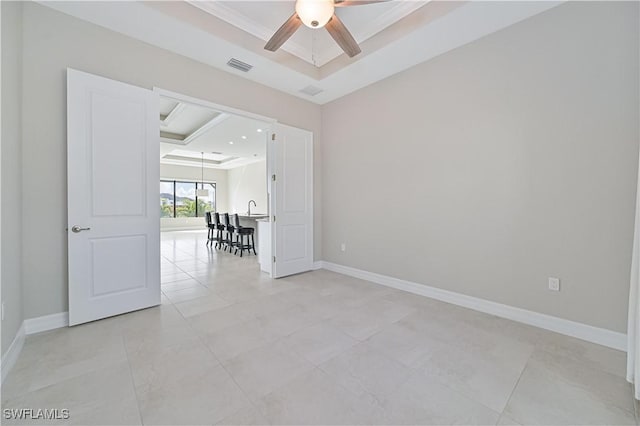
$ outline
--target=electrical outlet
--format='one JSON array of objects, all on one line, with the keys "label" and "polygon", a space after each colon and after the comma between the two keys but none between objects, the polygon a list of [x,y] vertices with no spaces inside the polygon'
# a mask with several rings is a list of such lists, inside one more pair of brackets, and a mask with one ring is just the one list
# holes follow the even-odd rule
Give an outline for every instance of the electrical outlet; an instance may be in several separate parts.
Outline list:
[{"label": "electrical outlet", "polygon": [[343,242],[343,244],[342,242],[340,248],[342,252],[346,252],[346,243]]},{"label": "electrical outlet", "polygon": [[560,291],[560,279],[558,278],[553,277],[549,277],[548,282],[548,286],[549,290],[554,291]]}]

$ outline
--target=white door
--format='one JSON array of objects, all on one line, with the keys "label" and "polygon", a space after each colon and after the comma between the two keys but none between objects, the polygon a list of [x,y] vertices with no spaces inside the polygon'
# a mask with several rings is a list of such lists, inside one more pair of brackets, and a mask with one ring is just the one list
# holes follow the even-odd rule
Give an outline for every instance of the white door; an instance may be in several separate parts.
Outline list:
[{"label": "white door", "polygon": [[276,124],[270,143],[272,178],[271,186],[272,204],[272,226],[274,262],[273,276],[277,278],[311,270],[313,265],[313,134],[308,131],[288,126]]},{"label": "white door", "polygon": [[68,250],[69,288],[69,324],[74,325],[160,304],[160,231],[158,199],[159,183],[159,105],[157,94],[145,89],[74,70],[67,69]]}]

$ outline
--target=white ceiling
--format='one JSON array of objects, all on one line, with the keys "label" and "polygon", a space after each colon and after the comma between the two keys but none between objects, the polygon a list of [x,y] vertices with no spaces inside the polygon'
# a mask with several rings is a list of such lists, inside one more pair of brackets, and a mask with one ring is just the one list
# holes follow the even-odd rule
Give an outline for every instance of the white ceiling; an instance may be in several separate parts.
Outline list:
[{"label": "white ceiling", "polygon": [[[238,1],[186,0],[192,5],[225,21],[263,40],[267,41],[282,24],[292,15],[294,8],[294,3],[290,1]],[[336,8],[336,13],[359,43],[367,40],[381,31],[425,5],[427,1],[389,1],[355,7],[344,7]],[[322,66],[344,53],[326,31],[311,29],[303,25],[297,31],[281,48],[286,51],[317,67]]]},{"label": "white ceiling", "polygon": [[160,129],[161,133],[160,154],[162,163],[195,166],[201,167],[204,158],[204,167],[224,169],[229,169],[256,162],[266,160],[266,144],[269,127],[268,123],[215,110],[186,102],[181,102],[161,96],[160,105]]},{"label": "white ceiling", "polygon": [[[561,1],[474,1],[466,2],[444,1],[393,1],[383,5],[358,6],[337,11],[358,39],[366,39],[361,45],[362,53],[352,59],[342,54],[334,58],[336,49],[326,37],[324,29],[312,30],[303,29],[286,47],[289,51],[268,52],[263,49],[265,42],[287,17],[292,14],[294,3],[264,0],[247,2],[200,2],[197,7],[183,1],[141,2],[42,1],[43,5],[224,70],[318,104],[326,103],[451,50],[561,4]],[[225,63],[232,57],[254,66],[247,74],[231,68]],[[299,92],[310,85],[323,90],[313,97]],[[372,15],[388,17],[379,23]],[[263,28],[257,29],[256,20]]]}]

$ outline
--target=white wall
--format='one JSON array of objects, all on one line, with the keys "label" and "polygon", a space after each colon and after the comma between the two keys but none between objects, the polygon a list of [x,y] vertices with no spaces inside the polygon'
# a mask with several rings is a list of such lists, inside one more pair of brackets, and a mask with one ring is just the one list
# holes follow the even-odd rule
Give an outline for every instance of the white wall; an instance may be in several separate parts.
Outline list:
[{"label": "white wall", "polygon": [[22,254],[21,228],[23,223],[21,207],[22,203],[21,174],[21,153],[22,149],[21,114],[22,107],[21,92],[22,57],[21,52],[22,39],[21,35],[22,27],[21,23],[22,5],[18,2],[1,1],[0,5],[1,9],[1,39],[2,69],[1,90],[2,94],[1,139],[1,213],[1,286],[2,301],[5,306],[5,317],[2,323],[1,353],[5,354],[23,321],[23,293],[21,268]]},{"label": "white wall", "polygon": [[[625,332],[639,147],[639,41],[638,2],[570,2],[323,106],[323,256],[329,261],[617,331]],[[547,277],[561,277],[561,292],[547,290]],[[346,242],[347,252],[340,252],[340,243]]]},{"label": "white wall", "polygon": [[228,170],[229,213],[246,214],[249,200],[255,200],[256,206],[251,207],[253,213],[268,213],[268,202],[266,161],[258,162]]},{"label": "white wall", "polygon": [[[205,182],[216,182],[216,206],[218,212],[224,212],[228,210],[228,175],[227,170],[207,168],[204,169],[204,178]],[[160,163],[160,173],[161,179],[195,181],[199,182],[202,177],[202,168],[196,167],[164,164]],[[190,229],[204,228],[204,218],[161,218],[161,230],[165,231],[169,230]]]},{"label": "white wall", "polygon": [[[313,131],[315,136],[316,205],[320,206],[320,133],[321,115],[319,106],[186,58],[63,14],[32,2],[24,2],[23,41],[24,48],[23,69],[23,118],[22,191],[38,192],[42,197],[24,197],[22,201],[24,254],[23,263],[25,306],[25,317],[29,318],[66,311],[67,307],[66,161],[66,105],[65,84],[66,68],[70,67],[150,89],[154,86],[277,119],[283,123]],[[321,259],[321,213],[318,207],[315,226],[316,256]]]}]

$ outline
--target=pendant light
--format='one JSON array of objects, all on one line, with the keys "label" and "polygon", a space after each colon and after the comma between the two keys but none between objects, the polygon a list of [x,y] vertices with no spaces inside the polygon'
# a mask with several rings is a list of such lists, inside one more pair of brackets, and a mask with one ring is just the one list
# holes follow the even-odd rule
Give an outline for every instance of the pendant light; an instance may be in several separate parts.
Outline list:
[{"label": "pendant light", "polygon": [[204,151],[200,154],[202,155],[201,170],[202,171],[201,178],[201,185],[202,189],[197,189],[196,192],[196,196],[199,197],[209,197],[209,190],[204,188]]}]

